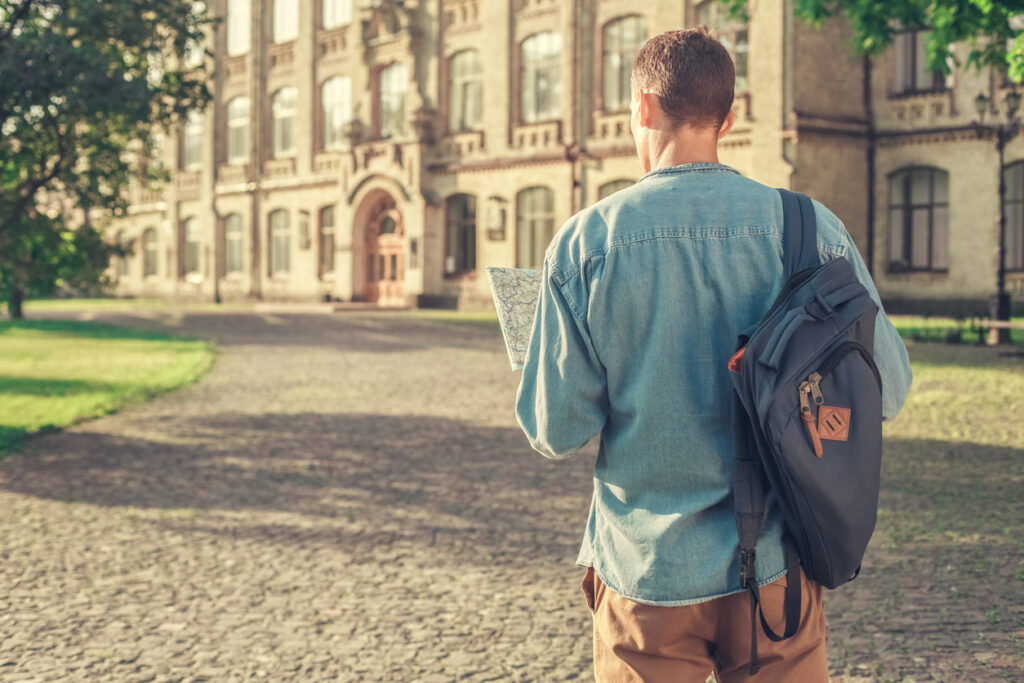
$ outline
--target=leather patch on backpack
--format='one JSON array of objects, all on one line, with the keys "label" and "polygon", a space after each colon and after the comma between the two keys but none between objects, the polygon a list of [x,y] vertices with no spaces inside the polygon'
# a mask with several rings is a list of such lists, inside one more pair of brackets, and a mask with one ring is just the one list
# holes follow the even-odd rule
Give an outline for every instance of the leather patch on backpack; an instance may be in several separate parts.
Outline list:
[{"label": "leather patch on backpack", "polygon": [[849,437],[849,428],[851,413],[849,408],[836,407],[823,405],[819,408],[818,423],[818,432],[821,439],[841,441],[847,441]]}]

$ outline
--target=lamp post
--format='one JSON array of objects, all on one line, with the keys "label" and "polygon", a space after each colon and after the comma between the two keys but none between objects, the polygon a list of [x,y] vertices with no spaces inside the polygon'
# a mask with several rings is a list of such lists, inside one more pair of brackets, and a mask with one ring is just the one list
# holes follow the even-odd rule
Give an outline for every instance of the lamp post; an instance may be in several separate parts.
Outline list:
[{"label": "lamp post", "polygon": [[[990,299],[990,318],[995,321],[1008,322],[1010,318],[1010,297],[1006,289],[1006,220],[1005,203],[1006,189],[1004,167],[1004,158],[1005,146],[1020,133],[1021,127],[1017,114],[1020,108],[1022,95],[1013,89],[1004,98],[1006,121],[993,124],[985,124],[984,119],[989,107],[990,99],[981,92],[975,99],[975,106],[980,120],[975,124],[979,139],[990,134],[995,136],[999,160],[999,215],[997,287],[996,294]],[[1010,340],[1010,327],[997,328],[992,326],[989,331],[989,344],[1008,344]]]}]

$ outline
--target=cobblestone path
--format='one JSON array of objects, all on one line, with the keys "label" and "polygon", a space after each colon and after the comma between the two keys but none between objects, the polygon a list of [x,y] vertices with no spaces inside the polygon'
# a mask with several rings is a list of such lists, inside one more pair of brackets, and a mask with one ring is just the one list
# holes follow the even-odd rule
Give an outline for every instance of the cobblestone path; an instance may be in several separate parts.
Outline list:
[{"label": "cobblestone path", "polygon": [[[568,462],[552,463],[531,452],[515,423],[512,407],[518,376],[509,370],[496,326],[434,323],[400,314],[285,315],[160,313],[152,316],[106,315],[110,322],[175,329],[215,339],[223,353],[212,372],[196,384],[119,414],[31,440],[0,467],[0,681],[562,681],[590,679],[590,621],[578,587],[581,572],[573,566],[589,501],[593,447]],[[893,661],[879,680],[928,680],[943,667],[920,666]],[[992,671],[966,654],[940,680],[986,680]],[[885,657],[875,648],[861,653],[836,650],[845,669],[859,657],[872,672]],[[841,629],[853,628],[857,597],[846,597]],[[933,658],[932,651],[902,652],[901,657]]]}]

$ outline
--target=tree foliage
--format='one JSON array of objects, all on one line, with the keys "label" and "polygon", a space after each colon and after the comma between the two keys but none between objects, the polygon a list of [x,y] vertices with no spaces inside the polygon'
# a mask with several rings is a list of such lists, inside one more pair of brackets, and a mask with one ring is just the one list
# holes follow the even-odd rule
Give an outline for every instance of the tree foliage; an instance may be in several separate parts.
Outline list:
[{"label": "tree foliage", "polygon": [[202,63],[190,68],[188,59],[202,43],[206,26],[213,23],[202,3],[181,0],[0,0],[0,298],[10,301],[15,293],[44,294],[56,287],[87,288],[103,284],[103,270],[119,246],[104,244],[94,223],[72,226],[67,216],[56,215],[45,206],[45,195],[54,192],[67,199],[66,205],[91,208],[104,216],[124,216],[128,207],[127,188],[134,177],[146,184],[166,179],[166,173],[146,159],[158,131],[172,131],[190,110],[205,108],[210,96]]},{"label": "tree foliage", "polygon": [[[990,66],[1006,70],[1011,79],[1018,84],[1024,77],[1024,0],[792,0],[796,16],[816,25],[833,16],[844,16],[850,23],[858,52],[870,56],[876,56],[888,47],[897,33],[907,29],[922,29],[930,31],[927,47],[929,66],[948,74],[951,65],[959,65],[951,48],[958,43],[965,43],[970,47],[965,66],[979,68]],[[734,14],[741,15],[747,12],[748,0],[719,0],[729,7]]]}]

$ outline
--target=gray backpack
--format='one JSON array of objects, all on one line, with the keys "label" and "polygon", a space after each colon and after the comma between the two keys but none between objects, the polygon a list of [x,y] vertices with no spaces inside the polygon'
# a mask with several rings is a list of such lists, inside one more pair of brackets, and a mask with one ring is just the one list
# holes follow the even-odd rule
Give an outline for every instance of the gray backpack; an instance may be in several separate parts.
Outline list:
[{"label": "gray backpack", "polygon": [[[751,599],[751,676],[758,672],[756,620],[758,615],[766,635],[775,642],[793,636],[799,624],[801,600],[798,559],[809,579],[833,589],[855,577],[876,523],[882,443],[881,379],[872,356],[877,307],[845,257],[819,264],[816,223],[812,202],[805,196],[781,190],[784,213],[784,262],[787,281],[774,303],[752,332],[740,336],[739,349],[728,366],[735,391],[733,424],[736,455],[735,503],[740,545],[740,578]],[[785,599],[786,626],[783,636],[772,632],[761,610],[755,566],[755,547],[764,523],[766,486],[770,488],[786,522],[786,559],[788,578]]]}]

